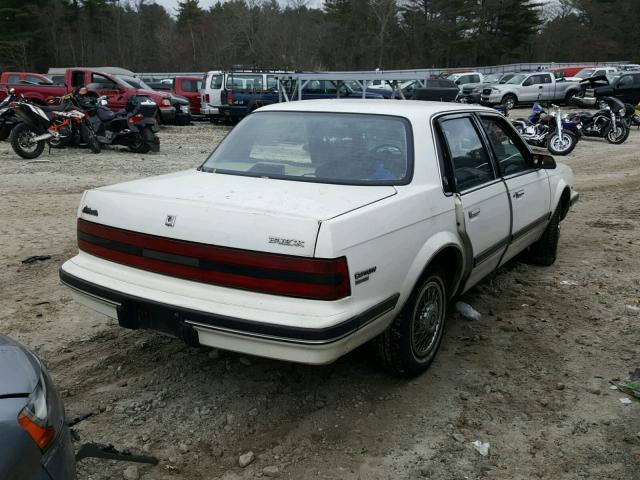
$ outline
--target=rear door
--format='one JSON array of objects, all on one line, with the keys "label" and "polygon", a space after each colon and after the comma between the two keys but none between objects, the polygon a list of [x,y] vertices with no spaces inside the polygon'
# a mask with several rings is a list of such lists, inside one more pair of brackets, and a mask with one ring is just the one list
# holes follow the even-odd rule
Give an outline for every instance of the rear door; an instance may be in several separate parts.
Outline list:
[{"label": "rear door", "polygon": [[617,83],[614,93],[620,100],[626,103],[637,104],[640,100],[640,74],[626,74],[621,76]]},{"label": "rear door", "polygon": [[443,149],[448,164],[452,169],[455,191],[460,199],[465,231],[472,249],[473,259],[472,270],[466,284],[465,289],[470,287],[497,267],[507,247],[510,235],[510,212],[509,199],[505,183],[500,179],[482,140],[479,124],[472,114],[443,116],[437,123],[443,143]]},{"label": "rear door", "polygon": [[508,192],[511,211],[511,229],[508,249],[501,263],[505,262],[530,245],[542,235],[550,217],[550,185],[546,170],[534,167],[530,162],[530,156],[527,148],[514,130],[504,118],[493,114],[480,114],[479,118],[500,175],[503,179]]}]

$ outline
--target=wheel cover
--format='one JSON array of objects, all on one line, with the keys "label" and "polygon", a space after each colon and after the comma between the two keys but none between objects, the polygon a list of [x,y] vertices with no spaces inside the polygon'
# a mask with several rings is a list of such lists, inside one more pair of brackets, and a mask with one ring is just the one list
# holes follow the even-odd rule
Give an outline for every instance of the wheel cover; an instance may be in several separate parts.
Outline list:
[{"label": "wheel cover", "polygon": [[625,132],[622,126],[617,125],[615,131],[612,128],[608,134],[610,139],[615,141],[616,140],[624,135]]},{"label": "wheel cover", "polygon": [[513,97],[507,97],[506,101],[505,99],[505,104],[507,107],[507,108],[511,109],[513,108],[515,104],[515,99],[514,101]]},{"label": "wheel cover", "polygon": [[22,149],[26,152],[31,152],[35,151],[38,145],[37,142],[32,141],[32,137],[36,135],[29,131],[24,131],[19,135],[18,139],[18,143]]},{"label": "wheel cover", "polygon": [[432,353],[436,346],[444,323],[445,309],[445,298],[444,291],[440,283],[432,280],[423,285],[414,307],[411,320],[411,338],[412,350],[416,357],[421,358],[427,357]]},{"label": "wheel cover", "polygon": [[553,148],[557,151],[564,151],[568,149],[571,145],[571,141],[570,137],[566,134],[564,134],[562,140],[559,135],[554,137],[552,141]]}]

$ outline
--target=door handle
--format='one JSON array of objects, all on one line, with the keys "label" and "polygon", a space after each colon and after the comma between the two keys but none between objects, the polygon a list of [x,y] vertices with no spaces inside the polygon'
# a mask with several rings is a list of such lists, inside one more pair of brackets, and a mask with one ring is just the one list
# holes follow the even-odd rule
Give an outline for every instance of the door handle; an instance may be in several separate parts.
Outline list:
[{"label": "door handle", "polygon": [[473,218],[477,217],[480,213],[480,209],[474,209],[476,210],[469,211],[468,214],[469,218]]},{"label": "door handle", "polygon": [[515,192],[513,196],[515,198],[520,198],[524,196],[525,195],[525,191],[524,190],[520,190],[516,192]]}]

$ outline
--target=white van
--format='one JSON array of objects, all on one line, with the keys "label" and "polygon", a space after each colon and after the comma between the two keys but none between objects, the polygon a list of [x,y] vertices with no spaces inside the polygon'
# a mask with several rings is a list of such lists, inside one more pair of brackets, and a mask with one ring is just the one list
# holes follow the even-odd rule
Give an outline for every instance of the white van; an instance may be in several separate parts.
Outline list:
[{"label": "white van", "polygon": [[223,90],[229,90],[245,92],[254,92],[277,91],[277,81],[274,73],[287,73],[280,71],[276,72],[270,71],[251,71],[233,72],[209,71],[204,76],[201,91],[201,114],[208,116],[210,119],[219,116],[219,108],[222,103],[221,95]]}]

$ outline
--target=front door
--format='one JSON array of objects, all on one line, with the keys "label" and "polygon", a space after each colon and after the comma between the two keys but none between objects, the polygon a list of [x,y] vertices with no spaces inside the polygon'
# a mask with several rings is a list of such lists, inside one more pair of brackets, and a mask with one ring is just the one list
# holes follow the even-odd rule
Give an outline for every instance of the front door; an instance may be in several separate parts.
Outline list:
[{"label": "front door", "polygon": [[519,100],[523,102],[535,102],[544,98],[545,91],[544,90],[544,80],[541,75],[532,75],[524,81],[518,95]]},{"label": "front door", "polygon": [[508,249],[501,262],[505,262],[530,245],[542,235],[550,217],[550,185],[546,170],[536,168],[529,163],[526,147],[513,129],[504,118],[490,114],[480,114],[481,123],[491,148],[500,173],[506,185],[511,206],[512,223]]},{"label": "front door", "polygon": [[507,247],[510,231],[510,215],[509,198],[505,184],[497,175],[488,153],[481,140],[478,124],[470,114],[443,117],[439,123],[445,145],[444,151],[452,168],[455,180],[455,190],[459,196],[464,218],[464,230],[471,246],[473,258],[473,267],[463,289],[468,289],[497,267]]},{"label": "front door", "polygon": [[618,81],[615,90],[615,96],[625,103],[637,104],[640,100],[640,74],[624,74]]},{"label": "front door", "polygon": [[106,96],[107,98],[108,106],[111,110],[116,111],[125,107],[127,100],[122,89],[118,86],[114,80],[101,74],[93,73],[91,75],[91,84],[97,87],[97,91],[100,96]]}]

